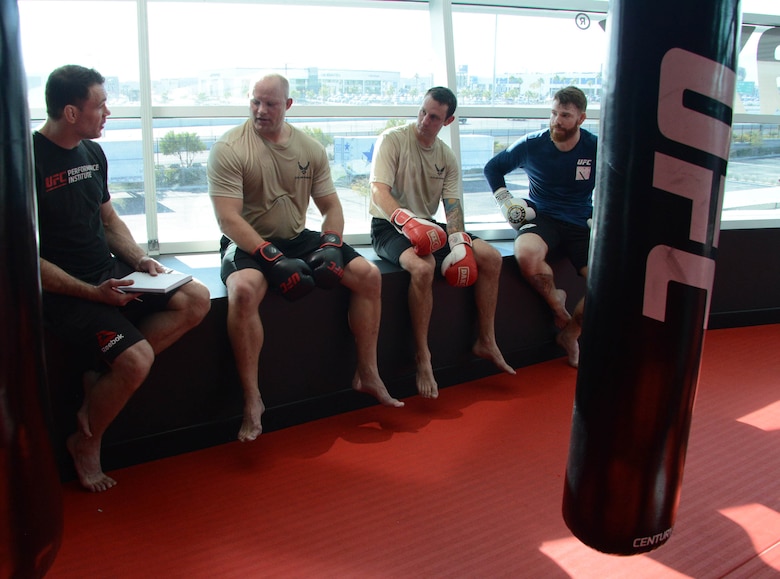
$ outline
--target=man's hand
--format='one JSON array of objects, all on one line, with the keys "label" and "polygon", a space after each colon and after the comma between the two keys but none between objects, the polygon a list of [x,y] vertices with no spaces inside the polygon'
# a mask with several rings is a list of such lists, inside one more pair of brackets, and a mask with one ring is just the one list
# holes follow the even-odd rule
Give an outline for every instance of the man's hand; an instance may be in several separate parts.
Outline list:
[{"label": "man's hand", "polygon": [[138,298],[138,294],[129,292],[125,292],[122,288],[129,286],[133,284],[132,280],[121,280],[112,278],[107,280],[96,286],[97,293],[97,297],[96,301],[119,307],[123,306]]},{"label": "man's hand", "polygon": [[151,275],[155,276],[159,273],[166,273],[169,269],[151,257],[144,255],[138,261],[135,267],[136,271],[149,273]]}]

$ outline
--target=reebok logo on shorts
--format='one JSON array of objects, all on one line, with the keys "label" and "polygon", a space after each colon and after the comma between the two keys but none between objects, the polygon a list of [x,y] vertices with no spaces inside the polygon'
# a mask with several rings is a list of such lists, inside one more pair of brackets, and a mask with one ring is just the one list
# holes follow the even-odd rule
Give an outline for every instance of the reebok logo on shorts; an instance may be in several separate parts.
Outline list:
[{"label": "reebok logo on shorts", "polygon": [[118,334],[112,331],[99,331],[96,336],[101,352],[104,353],[108,352],[111,348],[124,338],[124,334]]}]

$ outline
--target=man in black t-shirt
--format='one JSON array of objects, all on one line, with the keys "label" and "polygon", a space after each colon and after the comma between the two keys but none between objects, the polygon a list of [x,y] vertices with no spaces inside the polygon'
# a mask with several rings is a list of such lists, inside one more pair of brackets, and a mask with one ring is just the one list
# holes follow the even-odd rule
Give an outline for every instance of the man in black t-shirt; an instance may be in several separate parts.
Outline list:
[{"label": "man in black t-shirt", "polygon": [[116,481],[103,473],[100,461],[101,440],[104,432],[148,374],[156,356],[201,321],[211,306],[207,287],[195,280],[164,296],[144,295],[143,302],[121,289],[129,283],[120,279],[135,270],[156,274],[167,271],[163,265],[146,255],[134,240],[128,228],[112,207],[107,180],[107,160],[101,147],[89,139],[99,138],[110,112],[106,104],[105,78],[96,71],[72,64],[56,69],[49,77],[46,87],[47,121],[33,136],[38,214],[40,263],[44,321],[49,328],[77,347],[93,350],[102,362],[102,371],[86,371],[84,378],[85,399],[77,415],[78,430],[66,440],[81,484],[90,491],[103,491],[115,485]]}]

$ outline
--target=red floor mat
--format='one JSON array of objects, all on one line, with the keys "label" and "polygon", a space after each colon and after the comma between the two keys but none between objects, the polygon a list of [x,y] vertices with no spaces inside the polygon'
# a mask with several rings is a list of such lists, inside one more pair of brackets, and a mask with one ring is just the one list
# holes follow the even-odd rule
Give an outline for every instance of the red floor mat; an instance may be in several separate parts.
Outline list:
[{"label": "red floor mat", "polygon": [[561,359],[521,369],[515,377],[502,375],[444,389],[437,401],[408,398],[404,409],[374,407],[262,435],[255,443],[234,443],[112,472],[120,484],[106,493],[89,494],[73,483],[65,485],[65,536],[49,578],[130,577],[522,577],[537,578],[776,577],[780,575],[780,347],[780,325],[708,331],[677,523],[670,542],[649,554],[627,558],[604,555],[587,548],[569,534],[560,513],[576,372]]}]

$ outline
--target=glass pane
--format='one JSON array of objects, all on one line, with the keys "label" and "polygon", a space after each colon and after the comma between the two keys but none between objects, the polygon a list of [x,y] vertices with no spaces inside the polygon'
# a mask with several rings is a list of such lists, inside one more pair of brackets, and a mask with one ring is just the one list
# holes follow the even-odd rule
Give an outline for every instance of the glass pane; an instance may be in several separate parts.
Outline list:
[{"label": "glass pane", "polygon": [[[473,227],[492,226],[510,231],[509,226],[498,209],[489,186],[483,175],[484,166],[494,154],[505,149],[525,134],[549,127],[549,121],[544,119],[481,119],[469,118],[467,123],[460,125],[463,168],[464,209],[466,222]],[[528,197],[528,180],[524,170],[518,169],[506,175],[507,188],[517,197]],[[581,127],[597,135],[599,131],[598,121],[586,120]]]},{"label": "glass pane", "polygon": [[[97,69],[106,79],[109,106],[118,106],[138,101],[139,78],[136,3],[132,1],[97,2],[91,1],[22,1],[18,3],[20,18],[23,60],[28,82],[28,100],[31,108],[45,108],[44,89],[47,78],[54,69],[66,64],[77,64]],[[122,23],[113,26],[109,23]]]},{"label": "glass pane", "polygon": [[[733,126],[732,141],[725,185],[723,216],[724,221],[739,219],[777,219],[780,215],[780,125],[738,123]],[[467,156],[467,139],[489,136],[492,140],[495,153],[502,150],[526,133],[548,127],[548,121],[536,119],[477,119],[469,118],[468,123],[461,126],[461,144],[465,164]],[[497,227],[504,227],[503,218],[496,206],[489,187],[481,172],[464,170],[464,200],[466,221],[473,226],[479,226],[493,224]],[[517,169],[506,176],[507,187],[516,196],[527,197],[528,179],[523,169]],[[598,122],[587,120],[582,126],[597,135],[599,131]]]},{"label": "glass pane", "polygon": [[[157,119],[154,124],[157,205],[160,243],[218,240],[220,235],[208,194],[206,171],[208,152],[215,141],[231,128],[241,123],[246,119]],[[345,214],[345,234],[367,234],[370,226],[368,178],[374,143],[379,133],[387,126],[408,122],[412,119],[374,119],[336,118],[304,119],[288,118],[289,122],[322,143],[329,156],[332,177]],[[312,202],[307,217],[307,227],[320,230],[321,216]]]},{"label": "glass pane", "polygon": [[562,12],[560,16],[553,17],[525,12],[516,15],[455,12],[452,16],[459,103],[463,105],[501,104],[499,105],[546,104],[557,89],[572,84],[579,86],[587,94],[590,105],[598,107],[602,82],[603,64],[606,57],[607,35],[599,24],[574,12]]},{"label": "glass pane", "polygon": [[743,26],[741,42],[745,44],[739,55],[735,107],[735,113],[780,114],[780,33],[780,27],[763,27]]},{"label": "glass pane", "polygon": [[727,220],[745,218],[768,218],[777,219],[780,215],[780,124],[757,124],[739,123],[733,125],[731,150],[727,168],[727,177],[725,189],[722,219]]},{"label": "glass pane", "polygon": [[245,119],[207,118],[192,119],[156,119],[153,124],[155,179],[157,198],[158,237],[161,244],[173,242],[196,241],[214,241],[214,250],[220,235],[209,196],[206,172],[209,151],[214,142],[228,130],[241,123]]},{"label": "glass pane", "polygon": [[[299,103],[368,105],[386,103],[416,102],[422,85],[427,89],[431,82],[434,59],[430,39],[430,28],[427,9],[378,8],[227,3],[154,2],[149,4],[149,33],[153,103],[173,105],[209,105],[244,104],[251,85],[263,71],[279,72],[290,80],[292,97]],[[392,50],[377,50],[377,28],[369,23],[381,23],[381,29],[403,35],[403,42],[393,42]]]},{"label": "glass pane", "polygon": [[[128,226],[135,240],[140,243],[145,243],[148,239],[147,233],[142,144],[139,119],[125,119],[110,117],[106,123],[103,135],[97,142],[103,149],[108,160],[109,190],[111,194],[112,205]],[[112,104],[109,96],[109,109]]]}]

